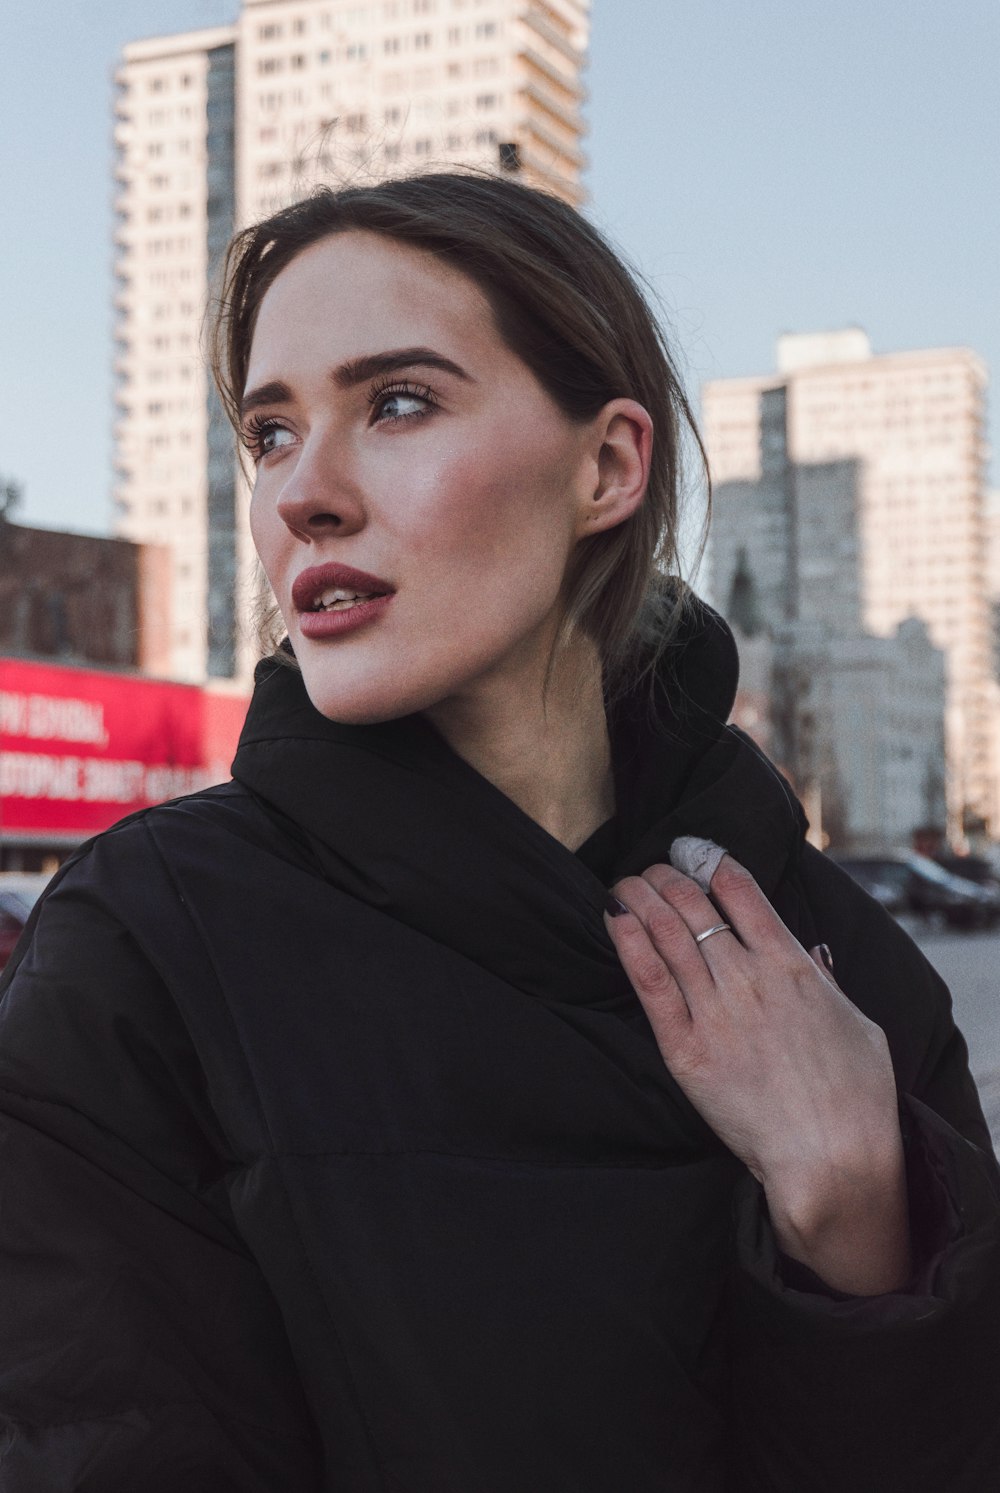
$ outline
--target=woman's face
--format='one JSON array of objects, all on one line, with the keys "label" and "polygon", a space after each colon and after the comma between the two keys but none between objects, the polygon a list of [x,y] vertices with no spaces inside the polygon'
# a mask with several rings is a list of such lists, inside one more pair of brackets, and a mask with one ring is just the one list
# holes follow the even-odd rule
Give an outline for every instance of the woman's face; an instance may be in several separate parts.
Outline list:
[{"label": "woman's face", "polygon": [[314,705],[327,717],[350,723],[372,722],[427,709],[498,678],[528,680],[548,653],[560,615],[560,595],[569,556],[580,536],[593,531],[602,445],[595,426],[570,422],[497,332],[489,305],[473,281],[424,252],[378,235],[353,231],[327,237],[306,249],[281,272],[263,299],[253,339],[244,400],[244,433],[256,466],[250,527]]}]

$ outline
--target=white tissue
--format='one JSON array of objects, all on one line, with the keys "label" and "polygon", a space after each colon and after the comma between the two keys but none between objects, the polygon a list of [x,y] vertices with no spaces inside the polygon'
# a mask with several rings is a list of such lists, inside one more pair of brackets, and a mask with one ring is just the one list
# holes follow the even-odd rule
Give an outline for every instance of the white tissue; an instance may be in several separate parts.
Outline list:
[{"label": "white tissue", "polygon": [[711,881],[726,851],[711,840],[693,836],[682,836],[673,841],[669,854],[672,866],[695,881],[704,892],[708,893]]}]

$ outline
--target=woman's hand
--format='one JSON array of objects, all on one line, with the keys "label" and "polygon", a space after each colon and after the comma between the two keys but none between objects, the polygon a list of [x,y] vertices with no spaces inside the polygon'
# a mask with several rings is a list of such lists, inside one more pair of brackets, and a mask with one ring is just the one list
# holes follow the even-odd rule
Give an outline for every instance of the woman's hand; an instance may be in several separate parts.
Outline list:
[{"label": "woman's hand", "polygon": [[[782,923],[748,872],[726,854],[711,879],[712,903],[696,882],[668,865],[653,865],[640,877],[625,878],[612,889],[622,913],[610,902],[606,922],[617,952],[649,1019],[664,1061],[688,1098],[722,1140],[762,1183],[778,1242],[785,1253],[811,1267],[830,1287],[865,1296],[905,1287],[910,1271],[907,1196],[894,1076],[885,1034],[850,1002],[816,958],[808,956]],[[697,943],[695,936],[724,921],[731,927]]]}]

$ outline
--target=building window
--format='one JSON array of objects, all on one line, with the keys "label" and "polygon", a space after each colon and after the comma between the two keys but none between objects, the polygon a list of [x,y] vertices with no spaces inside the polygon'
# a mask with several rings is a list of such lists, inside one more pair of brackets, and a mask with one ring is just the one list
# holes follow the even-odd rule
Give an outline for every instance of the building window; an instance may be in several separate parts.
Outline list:
[{"label": "building window", "polygon": [[425,50],[430,49],[432,42],[432,34],[426,33],[416,33],[413,38],[413,45],[416,50]]},{"label": "building window", "polygon": [[490,93],[478,95],[475,102],[477,109],[483,111],[492,109],[497,107],[498,101],[498,95]]},{"label": "building window", "polygon": [[397,36],[385,38],[383,42],[383,50],[385,54],[398,54],[401,49],[401,39]]},{"label": "building window", "polygon": [[258,60],[258,74],[274,74],[281,71],[283,59],[272,57],[262,58]]},{"label": "building window", "polygon": [[430,154],[432,149],[433,143],[431,139],[426,137],[414,141],[414,150],[417,155],[425,156]]},{"label": "building window", "polygon": [[306,57],[302,54],[294,54],[290,60],[290,65],[293,70],[302,70],[306,65]]},{"label": "building window", "polygon": [[282,30],[281,25],[272,23],[260,26],[258,32],[258,36],[260,40],[272,40],[280,37]]}]

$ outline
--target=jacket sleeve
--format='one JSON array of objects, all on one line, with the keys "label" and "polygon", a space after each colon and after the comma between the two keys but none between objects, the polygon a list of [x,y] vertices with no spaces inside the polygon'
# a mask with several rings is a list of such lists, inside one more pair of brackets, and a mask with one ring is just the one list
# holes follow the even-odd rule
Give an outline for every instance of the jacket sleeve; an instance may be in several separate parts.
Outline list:
[{"label": "jacket sleeve", "polygon": [[232,1162],[214,1123],[197,1057],[169,994],[128,933],[88,884],[86,855],[44,899],[0,989],[0,1493],[123,1493],[136,1488],[148,1493],[273,1493],[318,1487],[316,1447],[280,1315],[257,1266],[227,1219],[225,1184]]},{"label": "jacket sleeve", "polygon": [[915,1271],[908,1290],[865,1299],[838,1293],[778,1253],[761,1187],[748,1176],[737,1195],[734,1325],[734,1385],[740,1465],[745,1475],[733,1485],[743,1493],[826,1493],[902,1487],[911,1493],[979,1493],[995,1484],[1000,1463],[1000,1177],[969,1068],[966,1046],[952,1019],[950,996],[939,977],[894,920],[826,858],[807,852],[801,877],[822,941],[831,944],[838,981],[850,998],[886,1031],[896,1070],[910,1202]]}]

